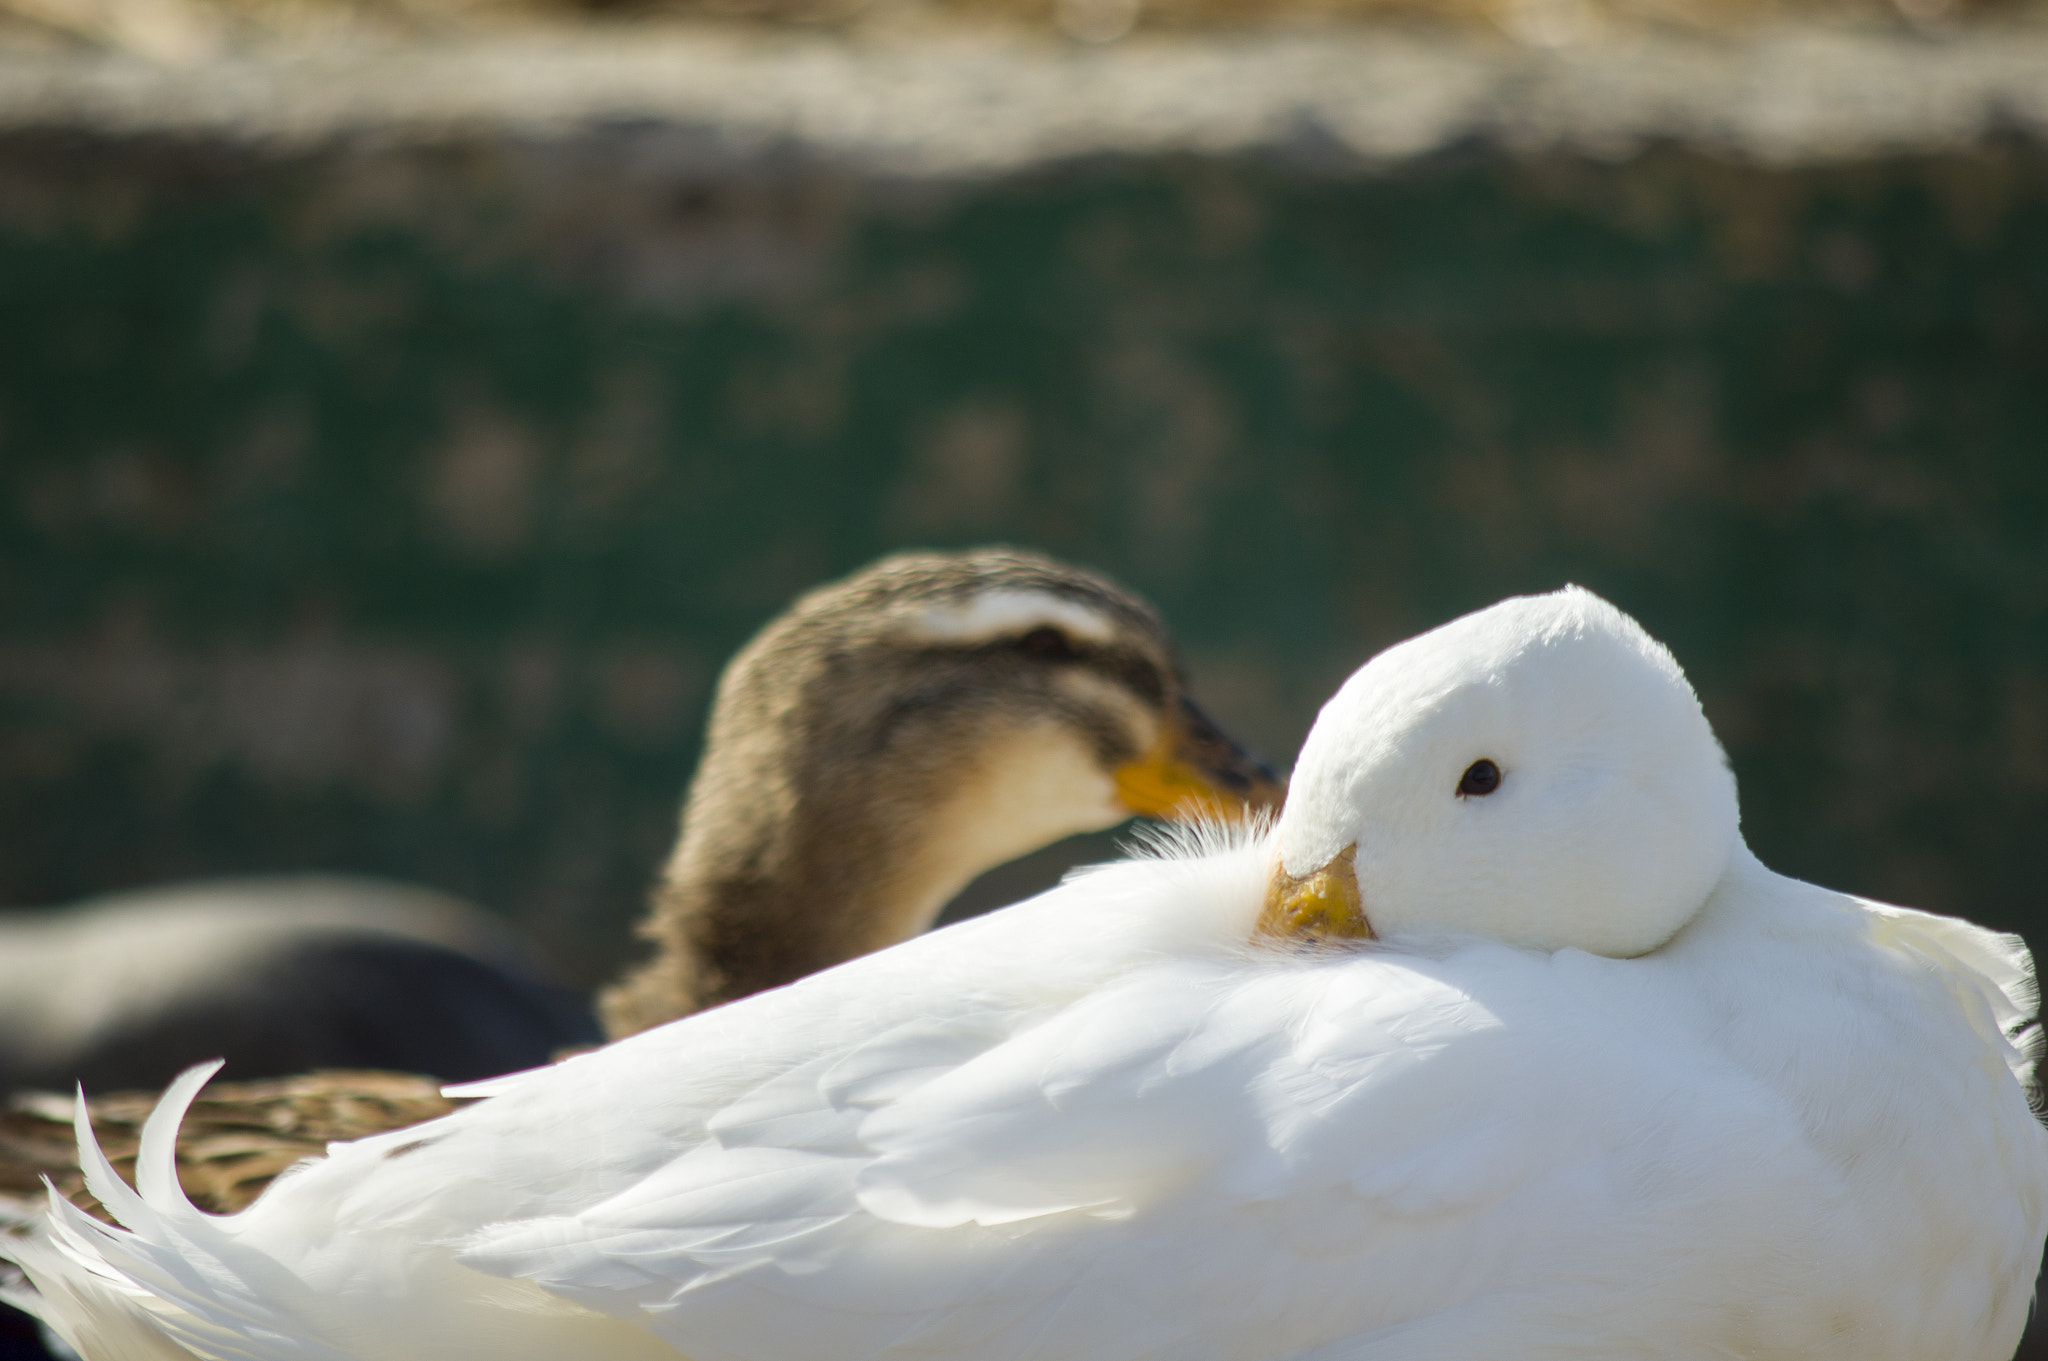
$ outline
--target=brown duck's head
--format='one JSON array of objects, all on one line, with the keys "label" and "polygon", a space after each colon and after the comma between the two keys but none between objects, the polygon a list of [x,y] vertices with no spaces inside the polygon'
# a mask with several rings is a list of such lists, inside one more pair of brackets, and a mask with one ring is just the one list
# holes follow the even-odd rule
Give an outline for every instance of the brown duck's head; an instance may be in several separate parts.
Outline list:
[{"label": "brown duck's head", "polygon": [[811,749],[823,762],[855,761],[871,776],[917,789],[924,807],[965,802],[976,809],[1001,809],[1011,832],[991,826],[980,835],[1000,841],[1102,828],[1136,815],[1155,817],[1227,816],[1278,805],[1285,786],[1220,731],[1188,696],[1184,673],[1161,620],[1147,603],[1093,572],[1011,548],[948,555],[920,554],[889,558],[846,582],[805,597],[788,618],[796,646],[815,648],[819,664],[808,715],[834,734]]},{"label": "brown duck's head", "polygon": [[624,1015],[621,989],[606,1003],[614,1034],[670,1018],[660,1014],[744,995],[917,934],[974,875],[1071,834],[1105,828],[1131,817],[1225,817],[1279,806],[1284,784],[1210,722],[1187,693],[1185,674],[1156,610],[1099,574],[1019,549],[897,555],[803,597],[738,653],[721,679],[701,763],[649,933],[697,980],[686,999]]}]

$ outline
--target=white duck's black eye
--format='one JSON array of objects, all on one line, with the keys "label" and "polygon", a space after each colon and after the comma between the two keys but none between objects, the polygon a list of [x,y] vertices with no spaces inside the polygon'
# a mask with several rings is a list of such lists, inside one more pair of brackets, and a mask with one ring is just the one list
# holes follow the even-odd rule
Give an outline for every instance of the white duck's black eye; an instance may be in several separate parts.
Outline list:
[{"label": "white duck's black eye", "polygon": [[1029,631],[1018,639],[1016,645],[1019,650],[1029,656],[1044,660],[1065,660],[1075,656],[1075,649],[1066,635],[1056,627],[1040,626]]},{"label": "white duck's black eye", "polygon": [[1498,789],[1501,779],[1501,772],[1495,763],[1485,758],[1471,764],[1464,773],[1457,788],[1457,794],[1461,797],[1486,796]]}]

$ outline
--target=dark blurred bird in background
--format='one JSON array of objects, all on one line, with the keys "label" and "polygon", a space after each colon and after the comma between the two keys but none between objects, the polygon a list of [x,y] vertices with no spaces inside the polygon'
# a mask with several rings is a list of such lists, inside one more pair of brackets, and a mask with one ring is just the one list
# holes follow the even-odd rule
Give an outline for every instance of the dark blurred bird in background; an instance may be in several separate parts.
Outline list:
[{"label": "dark blurred bird in background", "polygon": [[349,875],[226,879],[113,895],[61,911],[0,914],[0,1088],[68,1091],[75,1083],[95,1092],[160,1085],[198,1054],[230,1054],[238,1076],[263,1077],[301,1072],[310,1067],[395,1068],[458,1082],[544,1061],[556,1048],[601,1040],[587,1003],[556,983],[517,932],[481,909],[429,889]]}]

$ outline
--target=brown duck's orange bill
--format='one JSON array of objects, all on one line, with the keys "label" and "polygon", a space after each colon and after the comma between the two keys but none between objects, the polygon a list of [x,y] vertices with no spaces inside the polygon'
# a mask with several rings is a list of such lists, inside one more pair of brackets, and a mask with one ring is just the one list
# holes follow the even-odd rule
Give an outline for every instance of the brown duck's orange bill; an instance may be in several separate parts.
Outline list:
[{"label": "brown duck's orange bill", "polygon": [[1318,870],[1304,876],[1293,876],[1276,866],[1255,931],[1256,935],[1293,940],[1373,939],[1375,934],[1365,914],[1355,872],[1355,843]]},{"label": "brown duck's orange bill", "polygon": [[1134,813],[1146,817],[1190,820],[1200,817],[1236,818],[1261,809],[1277,808],[1285,796],[1285,783],[1224,733],[1185,696],[1149,751],[1114,771],[1118,798]]}]

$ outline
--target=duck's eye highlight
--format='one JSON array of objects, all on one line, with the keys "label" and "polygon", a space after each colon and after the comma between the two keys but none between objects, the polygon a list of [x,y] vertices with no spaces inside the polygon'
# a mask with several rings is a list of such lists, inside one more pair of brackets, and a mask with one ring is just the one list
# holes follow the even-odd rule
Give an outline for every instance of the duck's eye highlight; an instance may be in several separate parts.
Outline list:
[{"label": "duck's eye highlight", "polygon": [[1459,797],[1485,796],[1498,789],[1501,779],[1501,772],[1495,763],[1485,758],[1471,764],[1463,774],[1456,791]]},{"label": "duck's eye highlight", "polygon": [[1019,638],[1016,645],[1026,655],[1045,660],[1059,660],[1073,658],[1075,650],[1071,642],[1060,629],[1049,626],[1041,626],[1031,630]]}]

